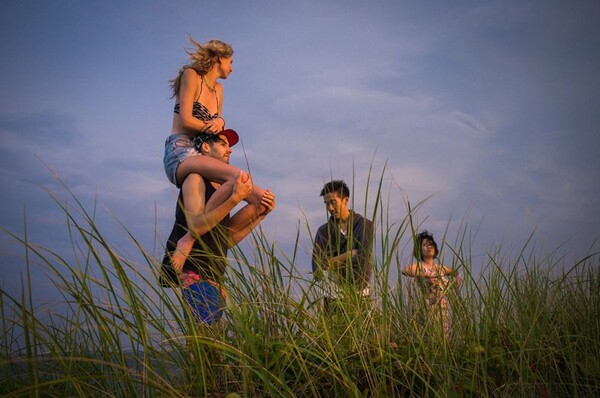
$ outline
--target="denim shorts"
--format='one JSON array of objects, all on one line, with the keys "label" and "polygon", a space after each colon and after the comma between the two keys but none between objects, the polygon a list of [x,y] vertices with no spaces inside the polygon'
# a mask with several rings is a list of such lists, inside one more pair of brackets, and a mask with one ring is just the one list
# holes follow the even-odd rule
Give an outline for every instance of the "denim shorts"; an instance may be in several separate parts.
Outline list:
[{"label": "denim shorts", "polygon": [[192,156],[196,156],[201,154],[194,148],[193,138],[186,134],[179,133],[177,134],[172,134],[165,140],[164,165],[165,171],[170,182],[177,186],[178,188],[182,188],[177,182],[176,174],[179,164],[184,160]]},{"label": "denim shorts", "polygon": [[218,286],[215,282],[205,280],[201,280],[184,287],[182,290],[183,297],[190,309],[197,323],[212,325],[220,320],[226,307],[226,292]]}]

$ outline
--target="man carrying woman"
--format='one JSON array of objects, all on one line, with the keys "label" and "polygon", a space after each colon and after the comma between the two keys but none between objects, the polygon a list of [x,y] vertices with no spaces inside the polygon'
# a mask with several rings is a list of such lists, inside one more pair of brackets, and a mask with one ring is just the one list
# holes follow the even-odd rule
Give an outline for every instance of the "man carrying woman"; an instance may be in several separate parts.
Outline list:
[{"label": "man carrying woman", "polygon": [[[165,144],[164,165],[167,176],[174,185],[181,188],[187,177],[193,174],[199,175],[209,181],[219,184],[218,188],[205,205],[206,211],[210,211],[229,198],[238,177],[244,182],[252,183],[249,174],[229,164],[201,154],[195,144],[196,137],[200,134],[217,134],[225,130],[226,122],[222,116],[223,88],[217,79],[227,79],[232,71],[233,50],[230,45],[218,40],[211,40],[202,45],[190,38],[195,49],[186,51],[190,57],[190,62],[181,68],[176,78],[171,81],[172,94],[176,101],[174,108],[172,130]],[[175,269],[182,268],[196,240],[192,233],[187,233],[179,239],[171,260]],[[261,203],[266,191],[253,184],[251,191],[244,200],[255,207],[256,213],[248,216],[257,217],[266,210]]]}]

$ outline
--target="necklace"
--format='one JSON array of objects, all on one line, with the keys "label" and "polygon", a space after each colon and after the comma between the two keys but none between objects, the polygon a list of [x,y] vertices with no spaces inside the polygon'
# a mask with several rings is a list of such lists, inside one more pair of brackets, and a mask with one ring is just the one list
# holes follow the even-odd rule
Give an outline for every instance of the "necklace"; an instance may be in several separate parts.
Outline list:
[{"label": "necklace", "polygon": [[216,91],[216,82],[215,85],[212,87],[210,86],[207,81],[205,75],[202,75],[202,79],[205,84],[209,90],[210,91],[213,93],[217,92]]}]

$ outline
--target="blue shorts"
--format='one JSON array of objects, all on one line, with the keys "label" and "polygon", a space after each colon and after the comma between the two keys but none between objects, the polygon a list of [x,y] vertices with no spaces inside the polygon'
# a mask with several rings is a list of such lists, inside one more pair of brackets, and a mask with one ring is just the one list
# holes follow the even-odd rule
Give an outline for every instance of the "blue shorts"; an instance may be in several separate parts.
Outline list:
[{"label": "blue shorts", "polygon": [[180,188],[182,187],[177,182],[176,174],[177,168],[181,162],[189,157],[193,156],[202,155],[194,148],[193,138],[186,134],[180,133],[178,134],[172,134],[166,139],[165,144],[164,158],[163,160],[165,171],[170,182]]},{"label": "blue shorts", "polygon": [[217,322],[222,318],[226,305],[226,295],[224,290],[220,289],[216,283],[209,281],[203,280],[190,284],[189,286],[182,288],[183,297],[190,309],[195,319],[199,324],[204,323],[210,325]]}]

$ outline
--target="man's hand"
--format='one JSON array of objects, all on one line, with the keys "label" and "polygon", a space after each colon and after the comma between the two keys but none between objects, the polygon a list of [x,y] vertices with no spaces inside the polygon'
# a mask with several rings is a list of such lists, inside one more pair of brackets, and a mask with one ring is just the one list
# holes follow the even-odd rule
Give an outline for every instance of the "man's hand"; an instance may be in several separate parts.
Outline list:
[{"label": "man's hand", "polygon": [[238,203],[245,199],[252,191],[252,180],[249,174],[242,171],[241,170],[236,179],[232,194],[232,198]]},{"label": "man's hand", "polygon": [[265,209],[262,213],[262,215],[266,215],[270,213],[274,208],[276,204],[275,197],[275,196],[268,188],[261,199],[261,205],[265,207]]},{"label": "man's hand", "polygon": [[346,266],[346,261],[351,261],[354,256],[358,255],[358,249],[353,249],[343,253],[339,255],[335,255],[328,258],[327,257],[326,266],[328,270],[333,271]]}]

